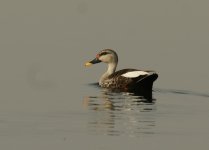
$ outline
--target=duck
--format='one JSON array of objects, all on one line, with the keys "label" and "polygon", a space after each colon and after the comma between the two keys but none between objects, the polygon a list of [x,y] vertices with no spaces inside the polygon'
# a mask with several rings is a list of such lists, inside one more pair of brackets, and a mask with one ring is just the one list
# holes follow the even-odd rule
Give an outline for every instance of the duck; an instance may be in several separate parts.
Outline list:
[{"label": "duck", "polygon": [[88,67],[98,63],[102,62],[107,64],[107,69],[105,73],[100,77],[98,84],[103,88],[111,89],[116,90],[128,92],[141,93],[148,93],[152,91],[153,83],[158,77],[158,75],[155,71],[149,70],[143,70],[128,68],[129,69],[124,69],[117,71],[116,70],[118,62],[118,57],[117,52],[111,49],[104,49],[97,53],[95,58],[92,60],[85,63],[85,66]]}]

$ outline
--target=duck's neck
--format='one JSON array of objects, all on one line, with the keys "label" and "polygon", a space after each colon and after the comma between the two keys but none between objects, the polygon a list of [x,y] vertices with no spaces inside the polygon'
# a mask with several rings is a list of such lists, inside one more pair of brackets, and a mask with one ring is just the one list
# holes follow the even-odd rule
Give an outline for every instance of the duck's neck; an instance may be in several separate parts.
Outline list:
[{"label": "duck's neck", "polygon": [[117,63],[108,63],[108,68],[106,72],[102,75],[99,81],[100,86],[104,81],[106,78],[107,80],[107,77],[114,73],[116,69],[117,65]]},{"label": "duck's neck", "polygon": [[114,73],[116,69],[117,65],[117,63],[109,63],[108,66],[108,68],[105,74],[109,75],[108,76]]}]

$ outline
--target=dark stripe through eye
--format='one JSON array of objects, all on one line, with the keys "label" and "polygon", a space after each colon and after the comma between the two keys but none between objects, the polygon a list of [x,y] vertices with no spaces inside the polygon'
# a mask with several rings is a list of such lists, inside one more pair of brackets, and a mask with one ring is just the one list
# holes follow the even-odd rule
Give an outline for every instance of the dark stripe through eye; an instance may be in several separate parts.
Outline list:
[{"label": "dark stripe through eye", "polygon": [[105,55],[110,53],[107,52],[103,52],[100,54],[100,56]]}]

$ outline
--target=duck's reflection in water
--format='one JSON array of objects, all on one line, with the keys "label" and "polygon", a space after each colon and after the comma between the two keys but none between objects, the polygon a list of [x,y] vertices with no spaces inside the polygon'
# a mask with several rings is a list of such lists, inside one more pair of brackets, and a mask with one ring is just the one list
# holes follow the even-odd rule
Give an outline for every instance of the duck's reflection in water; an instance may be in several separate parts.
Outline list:
[{"label": "duck's reflection in water", "polygon": [[138,96],[132,93],[127,93],[115,92],[103,89],[99,96],[86,96],[83,101],[83,106],[91,111],[90,112],[88,124],[88,128],[91,133],[98,134],[102,134],[116,136],[127,135],[133,137],[144,135],[154,134],[155,120],[155,110],[156,112],[155,100],[146,99],[142,96]]}]

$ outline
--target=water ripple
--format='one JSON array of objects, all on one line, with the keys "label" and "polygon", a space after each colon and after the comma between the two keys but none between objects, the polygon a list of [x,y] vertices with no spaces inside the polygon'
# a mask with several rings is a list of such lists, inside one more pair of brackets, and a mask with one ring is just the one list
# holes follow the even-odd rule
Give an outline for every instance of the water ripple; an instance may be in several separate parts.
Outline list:
[{"label": "water ripple", "polygon": [[209,94],[205,93],[198,92],[185,90],[171,89],[166,89],[158,88],[154,88],[155,93],[156,92],[165,93],[178,94],[187,95],[198,96],[208,98],[209,96]]}]

